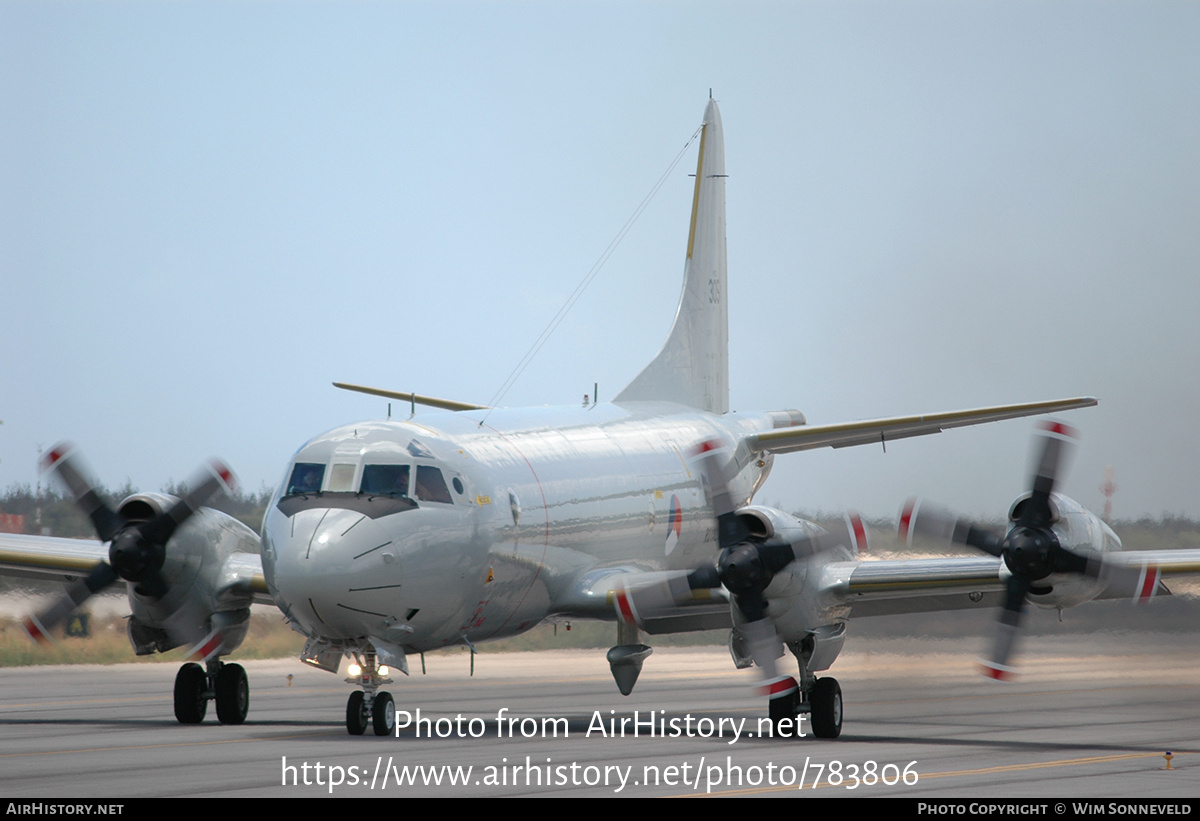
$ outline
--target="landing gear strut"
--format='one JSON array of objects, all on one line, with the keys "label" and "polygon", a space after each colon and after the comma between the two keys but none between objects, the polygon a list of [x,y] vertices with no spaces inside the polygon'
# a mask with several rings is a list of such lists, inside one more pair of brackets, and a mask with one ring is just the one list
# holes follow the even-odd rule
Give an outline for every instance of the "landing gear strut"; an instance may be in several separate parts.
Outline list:
[{"label": "landing gear strut", "polygon": [[[799,663],[798,678],[784,677],[768,683],[769,716],[777,734],[781,737],[792,737],[809,731],[818,738],[837,738],[841,733],[843,713],[842,691],[836,679],[827,677],[818,679],[812,669],[826,669],[836,656],[836,649],[815,660],[817,643],[812,635],[805,640],[787,645]],[[839,650],[844,628],[831,636]],[[808,713],[809,727],[806,731],[801,721],[796,723],[796,718]]]},{"label": "landing gear strut", "polygon": [[183,665],[177,674],[174,686],[174,709],[177,720],[184,724],[198,724],[204,720],[209,699],[216,702],[218,720],[223,724],[240,724],[244,722],[248,712],[249,698],[248,680],[244,668],[237,663],[227,664],[217,659],[208,661],[205,668],[194,662]]},{"label": "landing gear strut", "polygon": [[362,688],[351,693],[347,703],[346,716],[347,732],[352,735],[363,735],[368,726],[372,726],[376,736],[391,735],[395,730],[395,711],[394,700],[389,692],[378,690],[379,686],[392,680],[387,677],[387,668],[379,666],[374,652],[366,652],[361,659],[355,654],[357,673],[351,667],[351,676],[345,680]]}]

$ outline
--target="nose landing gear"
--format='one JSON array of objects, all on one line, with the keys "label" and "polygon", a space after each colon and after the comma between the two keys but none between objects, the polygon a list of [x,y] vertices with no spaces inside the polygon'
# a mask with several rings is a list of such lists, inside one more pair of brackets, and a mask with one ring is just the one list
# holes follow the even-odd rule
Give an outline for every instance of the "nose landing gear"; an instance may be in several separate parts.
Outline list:
[{"label": "nose landing gear", "polygon": [[366,652],[361,658],[355,653],[355,663],[350,668],[350,677],[345,680],[362,688],[352,693],[347,701],[346,724],[348,733],[352,735],[363,735],[368,726],[372,726],[375,736],[391,735],[395,730],[395,704],[390,692],[378,690],[381,685],[393,681],[388,676],[388,667],[377,664],[376,653]]}]

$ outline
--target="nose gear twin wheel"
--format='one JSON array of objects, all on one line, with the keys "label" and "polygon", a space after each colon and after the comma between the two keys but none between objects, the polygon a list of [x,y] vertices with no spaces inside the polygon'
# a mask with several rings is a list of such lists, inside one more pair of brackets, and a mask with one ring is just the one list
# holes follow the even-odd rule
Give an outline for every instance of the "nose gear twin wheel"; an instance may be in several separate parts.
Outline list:
[{"label": "nose gear twin wheel", "polygon": [[367,713],[364,694],[362,691],[355,691],[349,696],[346,712],[346,724],[349,735],[363,735],[369,722],[369,718]]}]

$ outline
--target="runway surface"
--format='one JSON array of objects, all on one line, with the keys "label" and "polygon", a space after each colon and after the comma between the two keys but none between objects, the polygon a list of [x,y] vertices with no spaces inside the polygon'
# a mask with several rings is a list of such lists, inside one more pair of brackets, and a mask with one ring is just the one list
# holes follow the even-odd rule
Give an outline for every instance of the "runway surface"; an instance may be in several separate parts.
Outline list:
[{"label": "runway surface", "polygon": [[[972,667],[981,641],[852,640],[834,668],[846,699],[844,734],[837,740],[761,738],[757,724],[766,704],[750,692],[751,674],[734,670],[724,649],[656,650],[631,697],[622,698],[612,682],[602,650],[480,655],[472,679],[466,654],[429,656],[427,676],[416,661],[412,676],[389,685],[400,710],[431,721],[402,730],[400,737],[348,737],[344,727],[345,702],[352,689],[338,677],[288,661],[246,662],[251,684],[251,716],[242,727],[220,726],[212,706],[203,726],[180,726],[173,717],[171,694],[176,668],[168,664],[0,669],[0,795],[10,798],[241,796],[394,796],[416,794],[456,796],[741,796],[745,795],[902,796],[916,798],[1127,797],[1196,797],[1200,792],[1200,644],[1195,635],[1117,634],[1082,640],[1078,637],[1029,638],[1018,683],[1002,684],[979,678]],[[627,722],[625,736],[608,734],[610,719],[634,718],[644,721],[636,738]],[[1166,749],[1173,752],[1172,770],[1164,770]]]}]

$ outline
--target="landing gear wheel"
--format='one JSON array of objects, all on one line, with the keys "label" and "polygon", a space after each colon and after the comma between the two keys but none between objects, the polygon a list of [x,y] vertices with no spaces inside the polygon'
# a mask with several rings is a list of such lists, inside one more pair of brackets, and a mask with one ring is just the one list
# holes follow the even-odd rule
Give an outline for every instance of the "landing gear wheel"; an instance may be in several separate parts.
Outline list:
[{"label": "landing gear wheel", "polygon": [[215,691],[215,697],[218,720],[223,724],[243,724],[248,712],[249,692],[247,676],[242,666],[238,664],[224,664],[217,675]]},{"label": "landing gear wheel", "polygon": [[395,730],[396,721],[395,716],[395,707],[393,699],[390,693],[384,691],[378,693],[374,699],[372,713],[372,721],[375,735],[384,736],[392,734]]},{"label": "landing gear wheel", "polygon": [[206,673],[200,665],[195,663],[187,663],[182,666],[177,674],[174,686],[174,710],[177,720],[183,724],[200,724],[205,717],[207,705],[206,691],[208,685]]},{"label": "landing gear wheel", "polygon": [[817,680],[810,696],[811,710],[811,720],[814,733],[818,738],[837,738],[840,734],[842,723],[842,695],[839,683],[831,677]]},{"label": "landing gear wheel", "polygon": [[368,719],[366,711],[364,693],[360,691],[355,691],[350,696],[347,704],[346,715],[346,724],[349,735],[363,735],[368,724]]},{"label": "landing gear wheel", "polygon": [[798,728],[795,721],[799,705],[799,691],[794,691],[788,695],[772,699],[769,703],[769,717],[776,737],[780,738],[793,737],[798,737]]}]

